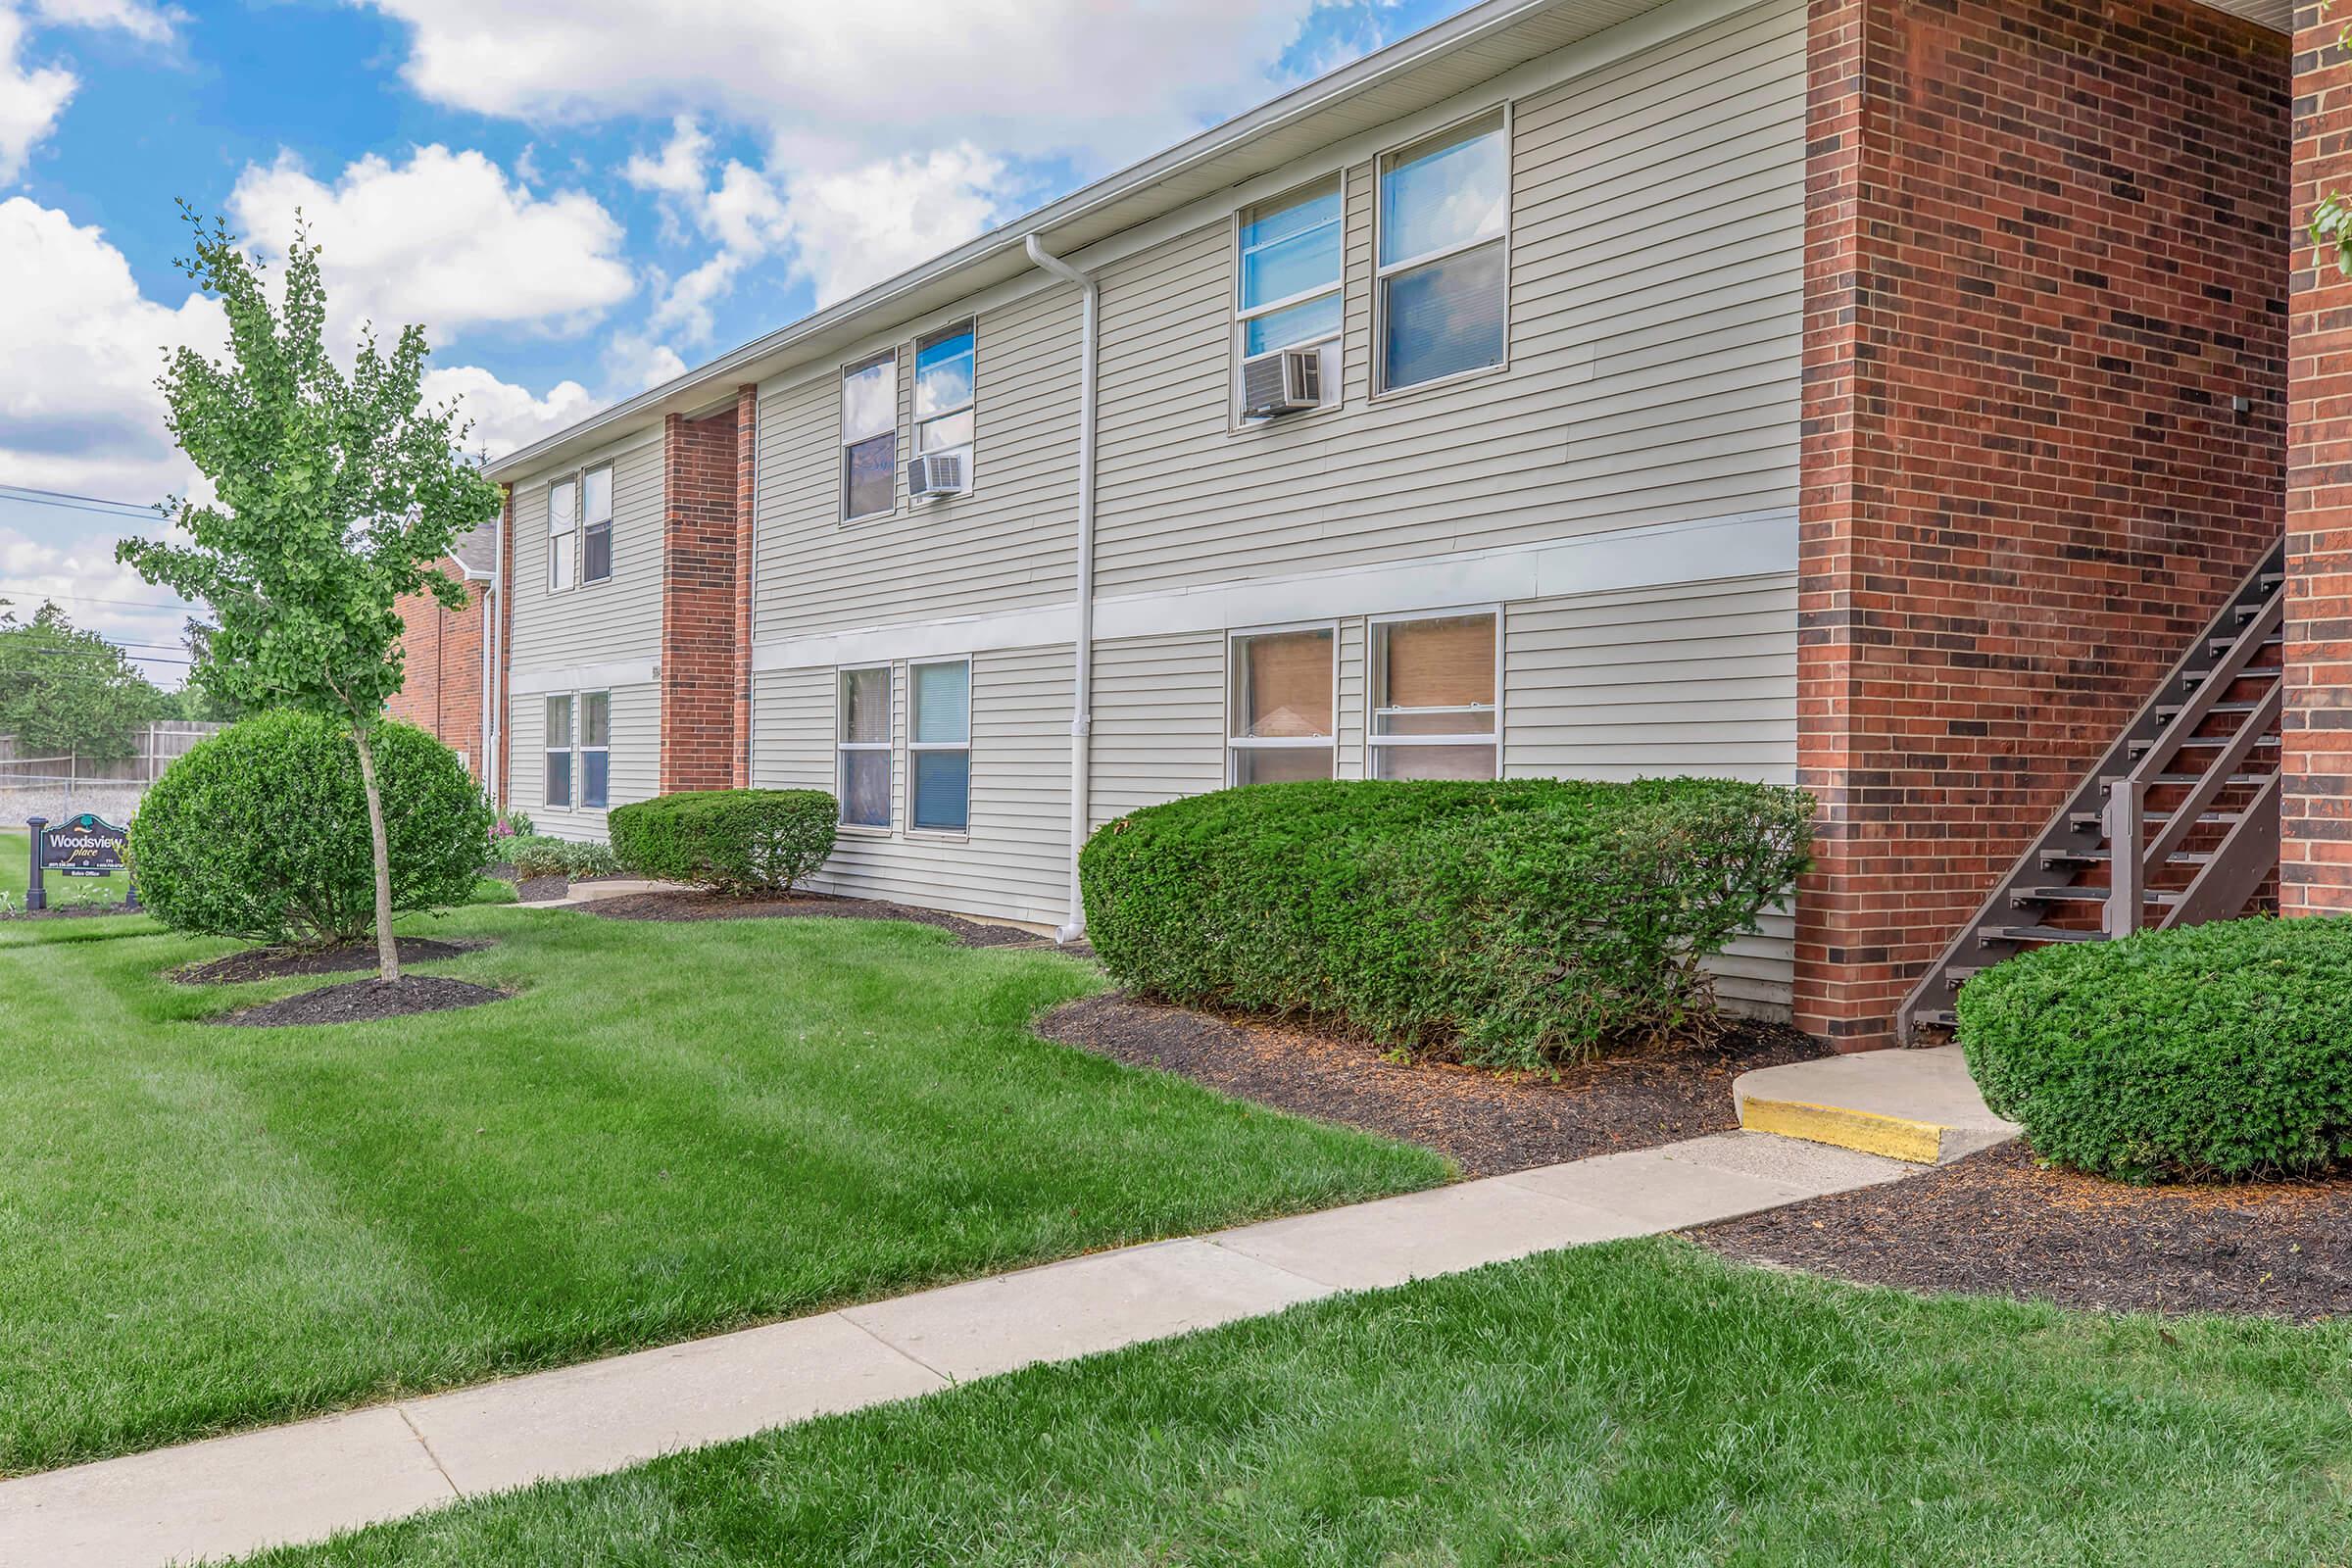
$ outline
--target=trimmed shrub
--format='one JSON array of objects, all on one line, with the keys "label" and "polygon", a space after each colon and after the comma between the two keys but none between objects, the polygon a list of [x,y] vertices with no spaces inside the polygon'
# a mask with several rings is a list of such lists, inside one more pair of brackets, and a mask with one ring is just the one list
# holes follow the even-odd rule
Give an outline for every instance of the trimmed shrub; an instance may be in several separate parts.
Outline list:
[{"label": "trimmed shrub", "polygon": [[2136,1183],[2309,1175],[2352,1160],[2352,917],[2246,920],[2137,934],[2121,942],[2062,945],[2022,955],[1971,979],[1958,998],[1959,1035],[1973,1075],[1993,1111],[2020,1123],[2037,1154],[2079,1169]]},{"label": "trimmed shrub", "polygon": [[1080,857],[1090,938],[1115,978],[1141,992],[1187,1004],[1303,1017],[1405,1047],[1452,1046],[1475,1064],[1527,1068],[1558,1065],[1707,1017],[1714,1004],[1704,961],[1756,923],[1807,865],[1813,800],[1799,791],[1720,780],[1677,779],[1619,784],[1542,780],[1472,783],[1305,782],[1228,790],[1143,809],[1098,830]]},{"label": "trimmed shrub", "polygon": [[608,818],[614,850],[622,864],[638,875],[732,893],[781,894],[818,869],[833,851],[839,808],[833,795],[817,790],[742,790],[679,792],[612,809]]},{"label": "trimmed shrub", "polygon": [[546,835],[528,835],[506,840],[504,851],[506,858],[519,879],[526,880],[559,874],[575,879],[618,874],[622,867],[610,845],[592,841],[568,841]]},{"label": "trimmed shrub", "polygon": [[[190,749],[145,795],[129,828],[129,853],[140,900],[166,924],[179,930],[268,943],[355,941],[373,931],[373,870],[367,809],[356,749],[345,727],[308,712],[276,711],[246,719]],[[459,906],[470,899],[478,869],[489,860],[493,811],[454,752],[429,734],[406,723],[382,721],[372,735],[388,841],[393,907],[402,912]]]}]

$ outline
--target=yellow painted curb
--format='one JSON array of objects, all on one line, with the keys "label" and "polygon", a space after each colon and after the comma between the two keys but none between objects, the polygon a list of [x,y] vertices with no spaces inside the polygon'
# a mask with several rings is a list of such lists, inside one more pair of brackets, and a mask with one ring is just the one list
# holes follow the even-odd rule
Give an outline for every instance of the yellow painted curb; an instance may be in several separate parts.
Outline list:
[{"label": "yellow painted curb", "polygon": [[1745,1098],[1740,1106],[1740,1124],[1745,1129],[1844,1148],[1913,1163],[1931,1165],[1938,1162],[1943,1129],[1937,1124],[1801,1102],[1768,1100]]}]

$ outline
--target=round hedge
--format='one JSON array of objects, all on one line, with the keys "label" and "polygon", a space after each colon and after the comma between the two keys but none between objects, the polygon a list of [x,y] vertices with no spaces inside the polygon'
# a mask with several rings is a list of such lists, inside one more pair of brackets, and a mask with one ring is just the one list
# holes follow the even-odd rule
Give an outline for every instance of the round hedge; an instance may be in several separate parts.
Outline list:
[{"label": "round hedge", "polygon": [[2352,917],[2286,920],[2248,919],[2135,935],[2121,942],[2059,946],[2020,956],[1972,979],[1958,997],[1959,1035],[1972,1072],[1993,1111],[2020,1123],[2037,1153],[2078,1169],[2132,1182],[2258,1179],[2318,1173],[2352,1159]]},{"label": "round hedge", "polygon": [[[129,828],[129,853],[140,900],[166,924],[183,931],[269,943],[352,941],[373,931],[373,864],[366,801],[356,749],[347,728],[315,714],[279,710],[244,720],[190,749],[146,794]],[[371,733],[388,841],[393,907],[403,912],[462,905],[490,858],[493,811],[452,749],[414,725],[384,720]]]},{"label": "round hedge", "polygon": [[835,798],[824,790],[732,790],[678,792],[613,808],[608,818],[612,851],[622,865],[641,876],[707,887],[728,893],[783,894],[822,866],[834,848],[839,811]]}]

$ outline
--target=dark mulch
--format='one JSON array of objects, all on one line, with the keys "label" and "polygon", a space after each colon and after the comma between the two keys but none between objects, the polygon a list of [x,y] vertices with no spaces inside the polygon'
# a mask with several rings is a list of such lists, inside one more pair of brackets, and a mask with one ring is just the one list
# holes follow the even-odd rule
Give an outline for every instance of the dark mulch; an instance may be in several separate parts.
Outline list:
[{"label": "dark mulch", "polygon": [[1431,1147],[1454,1158],[1469,1177],[1493,1175],[1616,1152],[1652,1147],[1737,1127],[1731,1080],[1742,1071],[1819,1056],[1820,1045],[1788,1026],[1740,1020],[1712,1044],[1686,1043],[1609,1058],[1565,1071],[1559,1079],[1511,1077],[1452,1064],[1392,1061],[1373,1045],[1104,995],[1066,1004],[1039,1020],[1044,1037],[1132,1064],[1173,1071],[1243,1099]]},{"label": "dark mulch", "polygon": [[569,891],[569,879],[561,873],[525,879],[514,879],[518,902],[527,903],[564,899]]},{"label": "dark mulch", "polygon": [[965,946],[980,948],[1043,948],[1090,957],[1093,950],[1082,943],[1058,948],[1051,939],[1019,928],[970,920],[929,909],[883,902],[815,894],[798,894],[782,899],[759,899],[705,892],[633,894],[599,900],[581,906],[604,917],[632,920],[680,921],[718,919],[818,917],[904,920],[947,930]]},{"label": "dark mulch", "polygon": [[[185,966],[171,973],[171,978],[181,984],[226,984],[306,975],[365,971],[376,967],[377,952],[373,940],[323,947],[268,947],[245,950],[209,962]],[[493,946],[486,940],[452,941],[405,937],[395,939],[399,956],[403,964],[445,959]]]},{"label": "dark mulch", "polygon": [[52,906],[41,910],[16,909],[0,914],[0,918],[11,920],[40,920],[107,916],[140,912],[120,902]]},{"label": "dark mulch", "polygon": [[510,993],[443,976],[404,974],[400,980],[389,984],[370,978],[317,990],[229,1013],[209,1021],[231,1026],[268,1027],[366,1022],[473,1006],[505,999]]},{"label": "dark mulch", "polygon": [[1905,1289],[2041,1298],[2072,1307],[2120,1311],[2217,1311],[2303,1320],[2352,1313],[2352,1181],[2206,1188],[2134,1188],[2072,1172],[2043,1169],[2022,1145],[2008,1145],[1901,1183],[1824,1198],[1699,1230],[1696,1239],[1728,1256]]}]

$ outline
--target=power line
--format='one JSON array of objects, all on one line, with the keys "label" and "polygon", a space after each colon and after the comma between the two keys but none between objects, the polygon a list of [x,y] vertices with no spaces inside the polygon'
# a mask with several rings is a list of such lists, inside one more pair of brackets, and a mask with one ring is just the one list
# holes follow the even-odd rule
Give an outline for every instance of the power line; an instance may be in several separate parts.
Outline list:
[{"label": "power line", "polygon": [[134,514],[155,514],[155,505],[116,501],[65,492],[60,492],[0,482],[0,496],[35,504],[65,506],[79,510],[95,508],[109,508]]},{"label": "power line", "polygon": [[182,601],[165,602],[126,601],[42,589],[29,586],[0,584],[0,597],[15,594],[35,598],[139,609],[182,611],[205,611],[207,607]]}]

